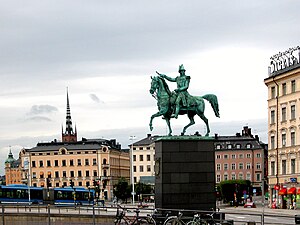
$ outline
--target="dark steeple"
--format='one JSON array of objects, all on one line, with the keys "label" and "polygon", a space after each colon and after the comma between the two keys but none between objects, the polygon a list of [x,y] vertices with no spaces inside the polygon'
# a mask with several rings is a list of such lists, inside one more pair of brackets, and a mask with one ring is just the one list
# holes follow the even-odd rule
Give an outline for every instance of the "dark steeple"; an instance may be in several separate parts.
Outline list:
[{"label": "dark steeple", "polygon": [[77,142],[77,131],[75,127],[75,132],[73,131],[71,115],[70,106],[69,102],[68,89],[67,90],[67,102],[66,119],[66,129],[64,133],[62,127],[62,141],[65,142]]}]

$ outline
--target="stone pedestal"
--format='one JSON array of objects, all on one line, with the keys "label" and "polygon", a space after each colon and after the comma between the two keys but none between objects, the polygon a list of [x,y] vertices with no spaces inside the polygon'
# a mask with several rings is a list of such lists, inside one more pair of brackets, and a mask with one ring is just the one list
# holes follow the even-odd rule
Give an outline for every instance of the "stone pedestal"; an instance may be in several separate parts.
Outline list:
[{"label": "stone pedestal", "polygon": [[210,210],[216,207],[215,184],[215,165],[214,142],[213,138],[194,136],[180,136],[176,137],[163,137],[157,140],[155,144],[155,208],[178,209]]}]

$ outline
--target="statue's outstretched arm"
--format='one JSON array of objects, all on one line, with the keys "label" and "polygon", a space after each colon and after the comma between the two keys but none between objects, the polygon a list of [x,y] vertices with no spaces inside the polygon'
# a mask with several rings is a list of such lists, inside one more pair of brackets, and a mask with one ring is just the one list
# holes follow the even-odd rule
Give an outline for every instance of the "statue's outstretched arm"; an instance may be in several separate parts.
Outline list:
[{"label": "statue's outstretched arm", "polygon": [[176,82],[176,78],[172,78],[167,76],[168,75],[162,74],[160,74],[160,73],[156,71],[157,74],[161,77],[167,79],[167,80],[172,82]]}]

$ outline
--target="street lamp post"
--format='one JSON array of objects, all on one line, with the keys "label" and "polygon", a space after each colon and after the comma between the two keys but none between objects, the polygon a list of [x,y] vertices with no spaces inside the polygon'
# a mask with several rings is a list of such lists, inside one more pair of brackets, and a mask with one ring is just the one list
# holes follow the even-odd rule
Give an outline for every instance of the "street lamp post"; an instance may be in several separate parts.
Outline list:
[{"label": "street lamp post", "polygon": [[137,137],[133,136],[130,136],[130,140],[132,141],[131,146],[130,156],[131,168],[131,174],[130,172],[131,177],[132,191],[132,202],[134,206],[135,203],[134,198],[135,194],[134,185],[134,176],[133,171],[134,173],[133,168],[134,168],[133,163],[133,140]]}]

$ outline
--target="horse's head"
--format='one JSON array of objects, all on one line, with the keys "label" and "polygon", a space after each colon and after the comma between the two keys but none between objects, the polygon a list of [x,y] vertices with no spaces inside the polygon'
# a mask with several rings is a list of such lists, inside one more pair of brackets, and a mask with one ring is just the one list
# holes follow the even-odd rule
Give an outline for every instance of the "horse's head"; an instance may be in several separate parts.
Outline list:
[{"label": "horse's head", "polygon": [[150,90],[149,90],[151,94],[155,94],[153,93],[158,89],[159,85],[158,78],[157,76],[152,77],[151,75],[152,82],[151,80],[151,85]]}]

